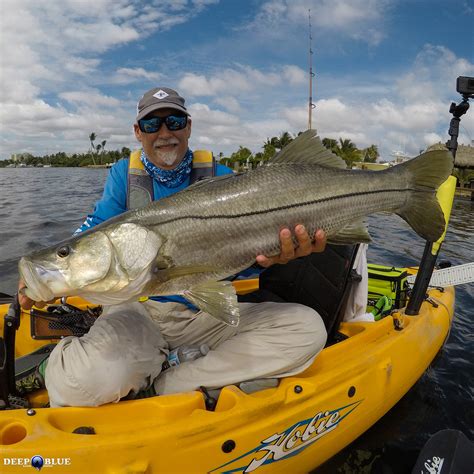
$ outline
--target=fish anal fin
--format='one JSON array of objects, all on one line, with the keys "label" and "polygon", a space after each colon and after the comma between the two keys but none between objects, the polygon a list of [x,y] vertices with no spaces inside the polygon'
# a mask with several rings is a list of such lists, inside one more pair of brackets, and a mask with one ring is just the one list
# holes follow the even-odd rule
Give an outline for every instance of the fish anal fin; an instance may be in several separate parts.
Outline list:
[{"label": "fish anal fin", "polygon": [[222,322],[231,326],[238,326],[240,318],[238,303],[236,293],[232,284],[228,281],[211,281],[195,286],[190,289],[183,292],[183,296],[200,309]]},{"label": "fish anal fin", "polygon": [[328,236],[328,242],[332,244],[344,245],[358,243],[370,243],[371,239],[366,225],[364,221],[358,220],[347,225],[336,233],[337,234]]}]

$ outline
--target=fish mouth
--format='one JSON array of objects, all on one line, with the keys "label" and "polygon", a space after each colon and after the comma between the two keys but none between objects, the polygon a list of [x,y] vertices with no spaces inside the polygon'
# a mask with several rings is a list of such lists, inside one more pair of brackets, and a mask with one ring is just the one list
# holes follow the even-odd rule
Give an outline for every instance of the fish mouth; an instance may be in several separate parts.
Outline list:
[{"label": "fish mouth", "polygon": [[63,282],[64,279],[59,271],[47,269],[40,265],[34,264],[23,257],[19,263],[19,267],[20,277],[26,285],[22,290],[22,291],[27,297],[36,302],[44,301],[45,302],[54,299],[56,295],[54,293],[52,287],[59,277]]}]

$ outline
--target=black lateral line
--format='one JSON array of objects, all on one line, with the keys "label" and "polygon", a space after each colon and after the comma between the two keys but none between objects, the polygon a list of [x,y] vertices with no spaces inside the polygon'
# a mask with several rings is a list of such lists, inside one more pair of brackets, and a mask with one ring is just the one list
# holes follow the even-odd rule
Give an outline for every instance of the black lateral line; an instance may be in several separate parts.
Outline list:
[{"label": "black lateral line", "polygon": [[168,220],[159,222],[161,224],[166,224],[181,220],[190,219],[204,220],[217,219],[231,219],[264,214],[308,205],[317,204],[324,202],[364,195],[368,195],[386,193],[399,192],[416,191],[415,189],[409,188],[405,188],[401,189],[377,190],[371,191],[367,191],[355,193],[350,193],[306,202],[298,204],[291,204],[270,209],[230,215],[213,215],[209,216],[195,215],[189,215],[172,218]]}]

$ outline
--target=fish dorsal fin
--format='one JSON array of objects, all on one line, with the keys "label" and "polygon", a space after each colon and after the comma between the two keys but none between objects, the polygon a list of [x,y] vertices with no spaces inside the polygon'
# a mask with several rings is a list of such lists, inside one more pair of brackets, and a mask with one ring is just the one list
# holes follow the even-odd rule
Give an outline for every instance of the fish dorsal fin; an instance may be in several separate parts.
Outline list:
[{"label": "fish dorsal fin", "polygon": [[324,146],[314,130],[307,130],[296,138],[286,146],[268,162],[269,165],[285,163],[295,163],[316,164],[321,166],[345,169],[347,168],[345,161],[333,153]]}]

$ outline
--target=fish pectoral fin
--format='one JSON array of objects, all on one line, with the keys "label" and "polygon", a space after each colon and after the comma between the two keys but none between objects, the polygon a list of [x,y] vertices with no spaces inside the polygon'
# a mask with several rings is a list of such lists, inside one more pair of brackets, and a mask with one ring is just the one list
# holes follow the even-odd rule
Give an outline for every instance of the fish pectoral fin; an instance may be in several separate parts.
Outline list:
[{"label": "fish pectoral fin", "polygon": [[337,234],[328,237],[328,243],[344,245],[358,243],[370,243],[371,239],[366,225],[364,221],[358,220],[347,225],[342,229],[337,232]]},{"label": "fish pectoral fin", "polygon": [[200,309],[217,319],[231,326],[238,326],[240,318],[239,310],[236,293],[232,283],[225,281],[208,281],[183,292],[183,296]]}]

